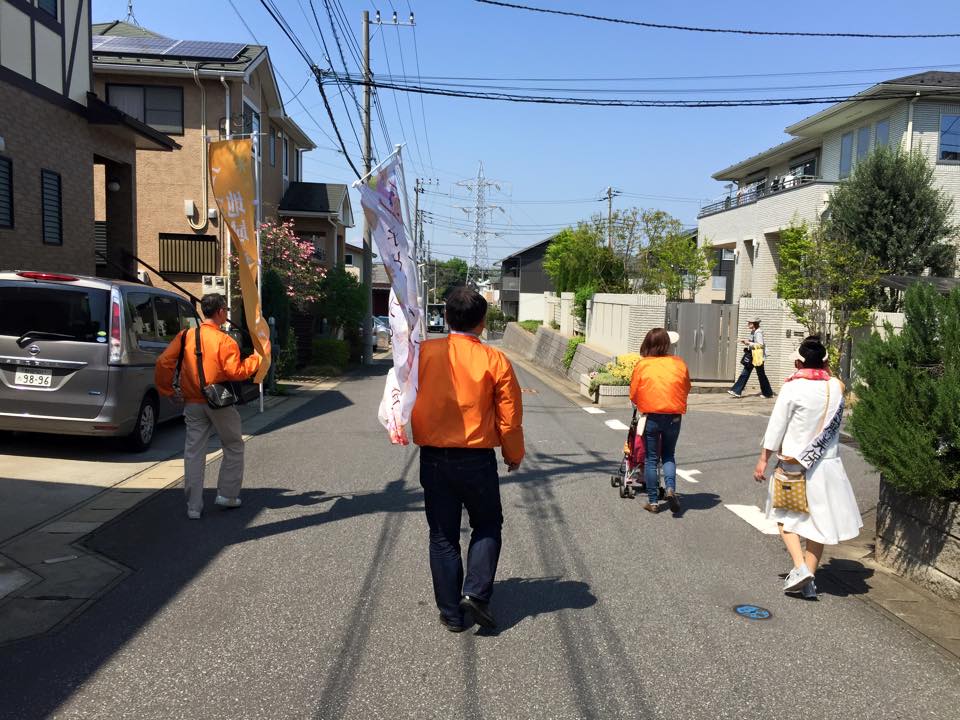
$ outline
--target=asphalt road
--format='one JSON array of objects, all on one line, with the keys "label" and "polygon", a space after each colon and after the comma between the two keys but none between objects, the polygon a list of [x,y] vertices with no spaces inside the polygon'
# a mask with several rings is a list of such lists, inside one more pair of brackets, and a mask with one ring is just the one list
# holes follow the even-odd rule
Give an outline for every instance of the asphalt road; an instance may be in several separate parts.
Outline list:
[{"label": "asphalt road", "polygon": [[[822,579],[819,603],[784,597],[778,576],[790,563],[777,538],[764,535],[724,506],[762,504],[762,490],[749,477],[766,419],[748,415],[695,410],[685,418],[678,453],[679,466],[699,482],[680,481],[683,515],[643,513],[639,500],[621,500],[609,484],[625,435],[605,423],[630,419],[627,410],[591,415],[522,371],[528,456],[520,472],[502,477],[505,540],[493,607],[502,627],[499,635],[450,634],[438,625],[430,584],[416,449],[391,447],[375,418],[383,377],[356,375],[248,442],[244,506],[231,512],[209,509],[201,522],[186,521],[181,491],[170,490],[93,535],[89,545],[135,570],[80,617],[52,636],[0,648],[0,715],[4,718],[470,718],[941,718],[955,720],[960,702],[958,665],[856,596],[858,591]],[[843,452],[865,510],[877,484],[849,448]],[[747,621],[732,610],[744,602],[772,611],[769,621]]]}]

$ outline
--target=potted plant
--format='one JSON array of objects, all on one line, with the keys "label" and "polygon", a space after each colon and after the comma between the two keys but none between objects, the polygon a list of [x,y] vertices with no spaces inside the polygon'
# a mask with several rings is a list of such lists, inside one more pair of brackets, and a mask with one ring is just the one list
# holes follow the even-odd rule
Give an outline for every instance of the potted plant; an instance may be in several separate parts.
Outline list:
[{"label": "potted plant", "polygon": [[904,328],[898,336],[889,325],[884,335],[876,334],[860,346],[855,361],[856,376],[853,391],[856,398],[849,424],[863,455],[881,474],[880,496],[877,508],[876,560],[951,600],[960,601],[960,288],[943,297],[928,283],[917,283],[906,292]]},{"label": "potted plant", "polygon": [[612,361],[592,372],[587,375],[582,375],[580,384],[581,392],[589,397],[596,403],[602,406],[624,405],[628,403],[630,381],[632,377],[633,369],[640,357],[638,353],[629,353],[617,357]]}]

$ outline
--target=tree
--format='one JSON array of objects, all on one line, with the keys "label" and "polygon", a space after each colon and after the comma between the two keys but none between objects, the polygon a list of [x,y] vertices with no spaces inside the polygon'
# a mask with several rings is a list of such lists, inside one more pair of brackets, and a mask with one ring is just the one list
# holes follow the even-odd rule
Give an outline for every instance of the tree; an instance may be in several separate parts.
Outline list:
[{"label": "tree", "polygon": [[641,285],[645,291],[663,292],[669,301],[679,301],[684,299],[684,291],[689,291],[689,298],[693,299],[711,276],[714,265],[713,248],[709,242],[705,242],[702,246],[698,246],[695,238],[671,229],[665,236],[652,242],[645,254]]},{"label": "tree", "polygon": [[780,233],[778,248],[780,268],[774,289],[779,297],[785,299],[793,315],[806,329],[809,334],[821,336],[830,351],[831,364],[843,368],[848,337],[852,330],[871,323],[882,271],[874,257],[849,241],[830,224],[810,227],[806,222],[794,222]]},{"label": "tree", "polygon": [[882,473],[886,482],[903,491],[914,494],[960,499],[960,290],[955,290],[948,296],[940,296],[931,285],[920,281],[905,293],[905,323],[901,333],[897,335],[889,325],[884,336],[876,334],[858,347],[854,392],[857,398],[850,421],[850,427],[864,457]]},{"label": "tree", "polygon": [[557,234],[547,248],[543,265],[546,273],[552,279],[557,292],[574,292],[579,288],[591,285],[599,292],[616,292],[626,289],[626,278],[623,260],[607,247],[602,235],[587,223],[582,223],[576,228],[567,228]]},{"label": "tree", "polygon": [[362,321],[367,311],[367,295],[366,286],[360,283],[354,275],[346,271],[342,264],[326,273],[320,286],[320,297],[317,314],[328,322],[331,336],[338,336],[341,329],[357,327]]},{"label": "tree", "polygon": [[[850,240],[861,251],[874,257],[880,266],[889,274],[918,276],[928,269],[933,275],[952,276],[955,265],[955,247],[946,241],[958,231],[950,220],[954,201],[935,184],[933,168],[919,151],[907,154],[899,149],[879,148],[858,163],[852,176],[837,187],[830,199],[829,214],[833,232]],[[875,294],[885,309],[894,310],[899,309],[900,299],[895,296],[882,296],[878,289]]]},{"label": "tree", "polygon": [[[319,288],[326,270],[314,260],[315,248],[311,242],[302,240],[294,231],[292,222],[277,223],[273,220],[262,223],[260,240],[262,273],[266,274],[269,270],[275,272],[280,280],[292,305],[301,310],[319,299]],[[234,279],[239,278],[236,254],[231,254],[231,265]]]},{"label": "tree", "polygon": [[[442,262],[431,259],[428,271],[436,270],[435,302],[440,301],[445,298],[452,288],[466,283],[468,264],[464,259],[456,257]],[[433,277],[427,279],[433,282]]]}]

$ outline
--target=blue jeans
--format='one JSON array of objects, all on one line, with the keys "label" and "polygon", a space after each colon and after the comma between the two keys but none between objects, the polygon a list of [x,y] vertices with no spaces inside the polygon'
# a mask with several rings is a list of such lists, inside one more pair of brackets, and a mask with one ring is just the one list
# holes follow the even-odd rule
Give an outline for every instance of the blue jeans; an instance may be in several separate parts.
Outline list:
[{"label": "blue jeans", "polygon": [[668,491],[676,491],[676,470],[675,451],[681,427],[681,414],[663,414],[651,413],[646,416],[646,424],[644,433],[645,449],[645,457],[644,478],[648,493],[649,503],[656,505],[659,500],[659,492],[657,471],[658,463],[662,462],[665,486]]},{"label": "blue jeans", "polygon": [[[458,604],[463,593],[486,603],[491,599],[501,546],[501,528],[503,521],[496,456],[493,449],[439,448],[423,446],[420,452],[420,479],[424,492],[425,513],[429,528],[429,557],[436,603],[443,616],[454,623],[463,623],[463,616]],[[461,514],[466,507],[472,532],[467,555],[467,570],[465,578],[460,545]]]}]

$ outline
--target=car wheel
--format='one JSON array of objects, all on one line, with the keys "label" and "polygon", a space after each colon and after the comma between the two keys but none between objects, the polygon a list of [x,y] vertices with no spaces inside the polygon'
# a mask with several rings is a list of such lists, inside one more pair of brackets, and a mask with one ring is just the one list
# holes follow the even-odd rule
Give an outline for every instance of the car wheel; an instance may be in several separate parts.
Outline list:
[{"label": "car wheel", "polygon": [[138,452],[146,451],[150,446],[154,436],[157,423],[157,400],[150,395],[146,395],[143,400],[140,407],[135,425],[128,438],[128,444],[130,448]]}]

